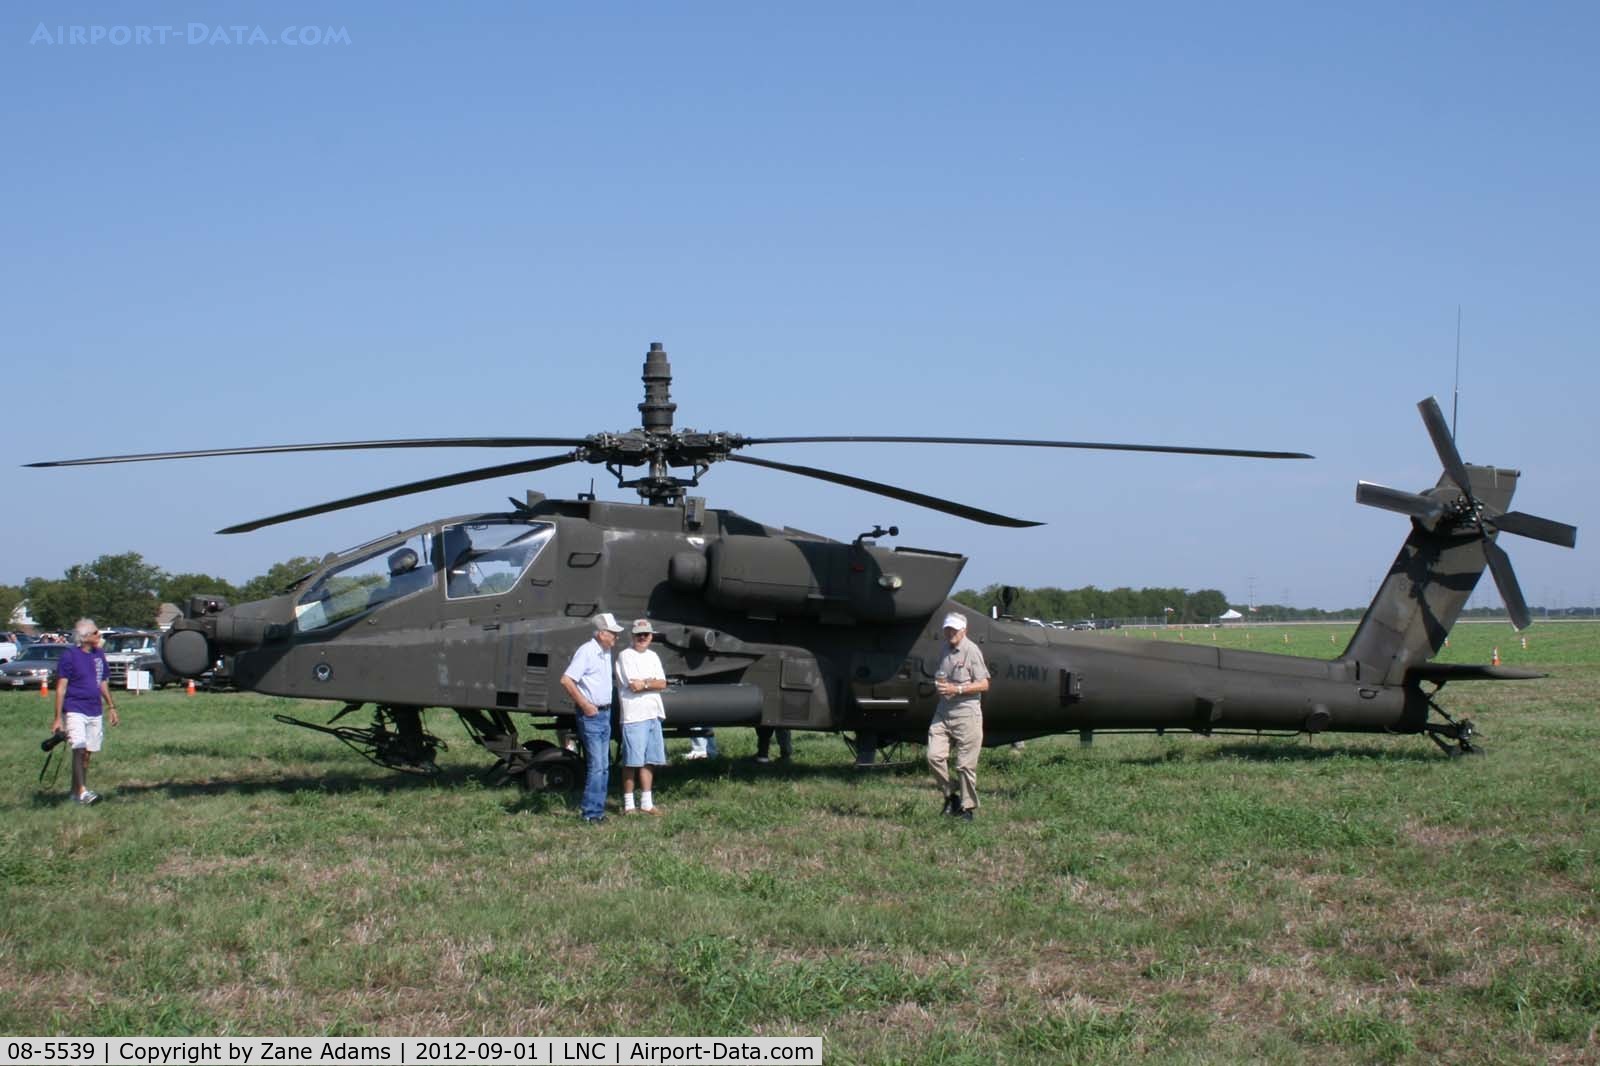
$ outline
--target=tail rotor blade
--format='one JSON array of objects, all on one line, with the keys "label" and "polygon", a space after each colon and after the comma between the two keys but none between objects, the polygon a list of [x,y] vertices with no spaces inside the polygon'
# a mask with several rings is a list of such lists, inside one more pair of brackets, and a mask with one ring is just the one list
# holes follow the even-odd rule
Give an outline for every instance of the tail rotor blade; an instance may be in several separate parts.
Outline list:
[{"label": "tail rotor blade", "polygon": [[1520,630],[1527,628],[1531,621],[1531,616],[1508,556],[1495,542],[1484,538],[1482,545],[1494,579],[1515,629]]},{"label": "tail rotor blade", "polygon": [[1417,404],[1428,432],[1433,442],[1444,469],[1462,492],[1471,497],[1471,481],[1437,401],[1431,396]]},{"label": "tail rotor blade", "polygon": [[1423,495],[1407,492],[1360,480],[1357,487],[1356,500],[1359,504],[1371,506],[1425,520],[1436,520],[1443,512],[1443,506],[1431,498]]},{"label": "tail rotor blade", "polygon": [[1521,512],[1513,511],[1494,516],[1490,521],[1497,529],[1566,548],[1574,548],[1577,530],[1573,526]]}]

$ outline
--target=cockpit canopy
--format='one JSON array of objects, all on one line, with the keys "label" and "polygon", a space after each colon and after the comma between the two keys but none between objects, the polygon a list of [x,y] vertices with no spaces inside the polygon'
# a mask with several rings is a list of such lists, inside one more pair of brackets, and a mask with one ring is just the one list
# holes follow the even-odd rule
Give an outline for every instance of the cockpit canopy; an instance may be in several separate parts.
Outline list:
[{"label": "cockpit canopy", "polygon": [[330,567],[300,595],[296,607],[296,627],[302,633],[333,626],[391,602],[438,587],[437,575],[444,573],[444,596],[451,600],[499,595],[512,590],[554,535],[552,523],[498,516],[458,523],[374,542],[352,551],[351,557]]}]

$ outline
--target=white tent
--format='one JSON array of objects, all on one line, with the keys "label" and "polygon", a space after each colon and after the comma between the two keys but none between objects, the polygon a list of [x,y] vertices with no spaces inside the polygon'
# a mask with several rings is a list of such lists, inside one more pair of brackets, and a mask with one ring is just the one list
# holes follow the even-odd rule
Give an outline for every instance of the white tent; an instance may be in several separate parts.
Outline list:
[{"label": "white tent", "polygon": [[1239,611],[1230,608],[1230,609],[1218,616],[1218,620],[1223,622],[1240,620],[1243,616]]}]

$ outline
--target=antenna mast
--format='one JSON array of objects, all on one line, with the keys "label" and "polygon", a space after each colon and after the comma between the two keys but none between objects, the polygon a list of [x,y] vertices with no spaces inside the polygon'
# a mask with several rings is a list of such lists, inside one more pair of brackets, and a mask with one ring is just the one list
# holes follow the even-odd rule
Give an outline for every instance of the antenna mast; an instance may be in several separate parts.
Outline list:
[{"label": "antenna mast", "polygon": [[1456,427],[1459,398],[1460,346],[1461,334],[1461,308],[1458,303],[1458,313],[1455,364],[1455,378],[1453,390],[1451,433],[1452,440],[1456,439],[1457,434]]}]

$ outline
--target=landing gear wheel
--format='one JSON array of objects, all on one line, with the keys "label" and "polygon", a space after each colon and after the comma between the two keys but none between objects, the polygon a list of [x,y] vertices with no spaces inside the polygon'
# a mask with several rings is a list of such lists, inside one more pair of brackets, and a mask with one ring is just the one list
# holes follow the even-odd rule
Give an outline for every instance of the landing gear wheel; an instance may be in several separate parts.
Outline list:
[{"label": "landing gear wheel", "polygon": [[584,760],[576,754],[552,745],[533,754],[529,766],[522,779],[525,788],[530,791],[543,791],[561,793],[574,792],[583,782],[586,770]]}]

